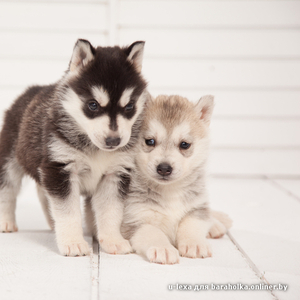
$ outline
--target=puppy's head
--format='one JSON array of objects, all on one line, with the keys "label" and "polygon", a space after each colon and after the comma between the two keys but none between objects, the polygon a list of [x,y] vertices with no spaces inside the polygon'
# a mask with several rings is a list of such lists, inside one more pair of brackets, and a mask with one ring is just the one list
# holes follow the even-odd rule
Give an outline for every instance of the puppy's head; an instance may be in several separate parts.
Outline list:
[{"label": "puppy's head", "polygon": [[169,184],[181,180],[199,168],[207,158],[208,152],[209,141],[208,137],[209,133],[209,126],[214,105],[213,96],[203,96],[196,105],[179,96],[159,96],[155,99],[148,102],[142,127],[139,144],[140,147],[137,158],[138,165],[140,169],[149,179],[161,184]]},{"label": "puppy's head", "polygon": [[123,48],[117,47],[102,47],[94,48],[87,40],[78,40],[75,46],[68,70],[63,80],[63,84],[61,90],[63,95],[62,100],[62,104],[67,113],[73,117],[81,131],[87,135],[93,143],[99,148],[106,151],[112,151],[127,145],[132,135],[132,128],[142,111],[147,97],[146,87],[146,83],[141,74],[144,42],[135,42],[131,46]]}]

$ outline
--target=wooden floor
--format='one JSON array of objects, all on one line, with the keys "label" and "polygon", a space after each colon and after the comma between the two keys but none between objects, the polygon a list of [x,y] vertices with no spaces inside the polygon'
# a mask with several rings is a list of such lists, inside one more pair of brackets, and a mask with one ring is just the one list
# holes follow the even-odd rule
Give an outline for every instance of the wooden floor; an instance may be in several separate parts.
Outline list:
[{"label": "wooden floor", "polygon": [[[89,299],[93,300],[142,299],[267,299],[299,299],[300,291],[300,234],[300,180],[289,180],[212,178],[210,182],[211,207],[227,212],[234,220],[233,228],[228,235],[218,240],[211,240],[213,251],[213,258],[190,260],[181,257],[180,264],[171,266],[151,264],[135,254],[120,256],[114,256],[99,252],[97,243],[90,237],[86,237],[93,251],[89,257],[64,257],[58,254],[54,234],[48,228],[34,191],[34,184],[27,179],[18,201],[17,216],[19,232],[10,234],[0,234],[0,300],[56,300],[65,299],[80,300]],[[253,287],[266,288],[267,283],[282,288],[287,285],[287,291],[279,290],[243,290],[246,286],[251,288],[251,284],[258,284]],[[216,290],[222,286],[223,290]],[[204,290],[199,288],[209,288]]]}]

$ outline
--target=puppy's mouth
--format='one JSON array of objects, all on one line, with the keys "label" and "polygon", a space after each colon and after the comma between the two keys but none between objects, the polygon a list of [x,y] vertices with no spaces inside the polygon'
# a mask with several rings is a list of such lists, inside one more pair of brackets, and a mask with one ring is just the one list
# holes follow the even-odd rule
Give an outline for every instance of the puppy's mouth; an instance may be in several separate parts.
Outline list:
[{"label": "puppy's mouth", "polygon": [[167,184],[173,182],[173,178],[169,176],[156,176],[154,177],[157,182],[161,184]]}]

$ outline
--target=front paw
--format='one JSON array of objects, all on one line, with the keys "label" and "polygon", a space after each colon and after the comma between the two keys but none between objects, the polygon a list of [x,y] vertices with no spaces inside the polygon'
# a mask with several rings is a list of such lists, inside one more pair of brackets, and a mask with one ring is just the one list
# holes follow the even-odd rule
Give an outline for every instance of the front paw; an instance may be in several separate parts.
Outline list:
[{"label": "front paw", "polygon": [[206,239],[200,240],[191,240],[185,239],[187,240],[179,241],[178,246],[179,254],[184,257],[193,258],[202,258],[211,257],[212,253],[210,245]]},{"label": "front paw", "polygon": [[171,245],[170,246],[162,247],[152,247],[147,250],[147,256],[150,262],[161,264],[172,264],[179,263],[179,254],[177,249]]},{"label": "front paw", "polygon": [[121,237],[105,237],[103,238],[98,238],[101,248],[101,249],[107,253],[112,254],[127,254],[132,252],[132,248],[129,241]]},{"label": "front paw", "polygon": [[14,232],[18,231],[18,228],[15,222],[16,221],[4,221],[0,222],[0,232],[6,233],[9,232]]},{"label": "front paw", "polygon": [[61,254],[65,256],[85,256],[89,254],[90,252],[89,245],[84,239],[83,241],[68,243],[58,243],[58,247]]}]

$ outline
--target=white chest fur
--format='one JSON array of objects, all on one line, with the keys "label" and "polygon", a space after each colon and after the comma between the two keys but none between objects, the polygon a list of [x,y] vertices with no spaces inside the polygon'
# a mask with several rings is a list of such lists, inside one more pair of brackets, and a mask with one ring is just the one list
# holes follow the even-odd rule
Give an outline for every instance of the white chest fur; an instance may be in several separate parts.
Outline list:
[{"label": "white chest fur", "polygon": [[71,147],[61,140],[57,139],[53,139],[49,149],[51,154],[51,158],[55,161],[64,163],[68,163],[67,170],[71,172],[73,178],[76,178],[79,182],[81,193],[87,193],[93,195],[99,183],[104,175],[121,173],[126,168],[133,168],[133,156],[125,152],[114,151],[110,152],[99,150],[88,153],[84,153]]},{"label": "white chest fur", "polygon": [[156,199],[157,203],[150,201],[133,201],[130,199],[128,199],[128,205],[126,208],[126,218],[125,222],[131,222],[152,224],[154,226],[159,228],[168,236],[170,240],[174,243],[176,239],[176,234],[178,226],[181,220],[191,208],[194,204],[194,202],[188,202],[184,200],[185,198],[183,192],[178,190],[169,191],[161,195],[160,199]]}]

